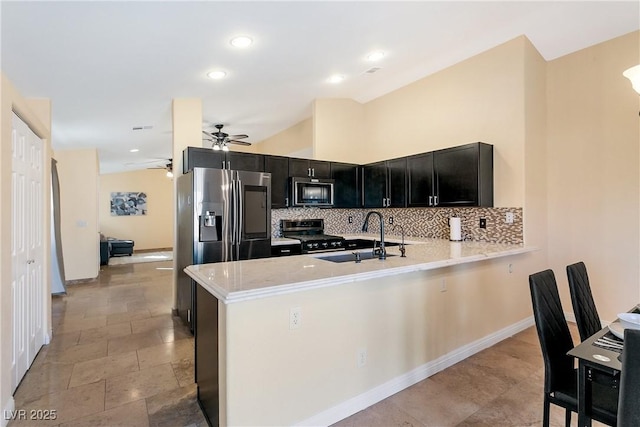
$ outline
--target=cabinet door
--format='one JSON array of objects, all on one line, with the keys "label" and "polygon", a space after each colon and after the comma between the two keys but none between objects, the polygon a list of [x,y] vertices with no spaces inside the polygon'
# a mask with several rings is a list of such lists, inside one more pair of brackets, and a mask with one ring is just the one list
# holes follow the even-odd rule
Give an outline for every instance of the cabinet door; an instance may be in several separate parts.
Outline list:
[{"label": "cabinet door", "polygon": [[425,207],[433,205],[433,153],[426,153],[407,157],[407,207]]},{"label": "cabinet door", "polygon": [[310,165],[308,159],[289,158],[289,172],[291,177],[310,177]]},{"label": "cabinet door", "polygon": [[363,201],[363,207],[368,208],[376,208],[383,207],[383,201],[387,196],[387,171],[385,162],[379,162],[363,166],[363,190],[364,194]]},{"label": "cabinet door", "polygon": [[271,173],[271,205],[272,209],[284,208],[288,207],[289,187],[289,158],[276,156],[264,156],[264,171]]},{"label": "cabinet door", "polygon": [[309,160],[309,166],[311,169],[312,174],[311,177],[321,179],[331,179],[331,162],[315,160]]},{"label": "cabinet door", "polygon": [[334,186],[334,207],[339,208],[357,208],[361,207],[359,169],[358,165],[353,164],[335,163],[331,163],[331,178],[335,181]]},{"label": "cabinet door", "polygon": [[245,171],[264,172],[264,156],[250,153],[234,152],[226,152],[226,159],[227,162],[226,167],[228,169]]},{"label": "cabinet door", "polygon": [[404,158],[395,159],[387,161],[388,185],[388,194],[387,196],[389,200],[387,207],[406,207],[406,170],[407,160],[405,156]]},{"label": "cabinet door", "polygon": [[463,146],[441,150],[434,152],[434,171],[437,200],[437,206],[478,206],[479,182],[478,147],[476,143]]},{"label": "cabinet door", "polygon": [[225,153],[221,151],[215,151],[209,148],[193,147],[187,147],[183,152],[183,173],[186,173],[196,167],[200,167],[222,169],[223,167],[223,161],[225,161]]}]

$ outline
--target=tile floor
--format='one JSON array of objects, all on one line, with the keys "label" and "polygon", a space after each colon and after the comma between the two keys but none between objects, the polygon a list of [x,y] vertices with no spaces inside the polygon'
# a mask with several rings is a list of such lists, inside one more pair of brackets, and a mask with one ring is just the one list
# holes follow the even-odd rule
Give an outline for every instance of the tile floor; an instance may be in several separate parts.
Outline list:
[{"label": "tile floor", "polygon": [[[103,266],[96,281],[69,286],[67,297],[53,297],[52,306],[54,336],[52,342],[42,349],[14,395],[17,410],[55,409],[57,418],[50,421],[11,421],[8,427],[29,426],[207,426],[206,422],[196,402],[193,365],[194,339],[179,320],[171,316],[172,296],[172,279],[171,262],[153,262],[130,265]],[[336,424],[335,427],[440,426],[522,426],[541,425],[543,366],[536,333],[530,328]],[[552,426],[564,426],[564,411],[552,405]],[[576,341],[577,330],[571,327]]]}]

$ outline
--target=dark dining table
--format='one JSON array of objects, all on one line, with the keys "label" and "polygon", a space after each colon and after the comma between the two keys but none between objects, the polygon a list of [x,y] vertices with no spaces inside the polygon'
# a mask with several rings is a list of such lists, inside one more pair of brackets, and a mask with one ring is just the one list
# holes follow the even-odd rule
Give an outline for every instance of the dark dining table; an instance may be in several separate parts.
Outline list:
[{"label": "dark dining table", "polygon": [[[591,399],[593,383],[598,383],[619,390],[620,378],[622,367],[622,350],[613,347],[607,347],[606,343],[611,340],[623,342],[612,334],[609,327],[605,327],[573,348],[567,354],[574,357],[578,360],[578,426],[583,427],[591,427]],[[635,314],[640,312],[639,305],[628,311]]]}]

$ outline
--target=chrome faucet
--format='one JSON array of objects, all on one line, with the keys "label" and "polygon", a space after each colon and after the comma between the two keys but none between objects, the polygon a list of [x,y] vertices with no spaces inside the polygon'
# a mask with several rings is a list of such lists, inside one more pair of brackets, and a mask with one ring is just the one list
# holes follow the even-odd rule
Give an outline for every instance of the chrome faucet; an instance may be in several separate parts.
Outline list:
[{"label": "chrome faucet", "polygon": [[374,254],[378,253],[378,259],[382,260],[386,259],[386,250],[384,244],[384,221],[383,217],[381,213],[376,211],[370,211],[366,215],[362,229],[363,233],[368,231],[369,219],[372,214],[376,214],[379,218],[380,224],[380,244],[378,252],[375,249],[375,242],[374,245]]}]

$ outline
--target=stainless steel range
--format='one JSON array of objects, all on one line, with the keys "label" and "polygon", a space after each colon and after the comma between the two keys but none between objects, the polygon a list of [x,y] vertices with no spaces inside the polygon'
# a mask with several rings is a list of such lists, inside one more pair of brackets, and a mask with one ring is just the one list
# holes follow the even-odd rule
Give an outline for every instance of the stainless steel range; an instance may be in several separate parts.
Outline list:
[{"label": "stainless steel range", "polygon": [[302,253],[309,253],[330,251],[345,250],[344,238],[340,236],[330,235],[324,233],[324,219],[311,219],[289,220],[282,219],[281,222],[281,228],[283,237],[300,240],[302,247]]}]

